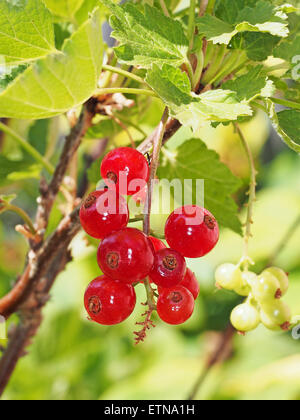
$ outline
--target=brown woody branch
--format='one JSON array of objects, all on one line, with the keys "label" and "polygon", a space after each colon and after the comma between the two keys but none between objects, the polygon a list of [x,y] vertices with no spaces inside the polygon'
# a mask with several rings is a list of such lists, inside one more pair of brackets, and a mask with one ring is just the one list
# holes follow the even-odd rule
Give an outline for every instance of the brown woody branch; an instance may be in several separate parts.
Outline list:
[{"label": "brown woody branch", "polygon": [[232,340],[235,334],[235,330],[230,324],[226,330],[219,335],[215,348],[206,361],[204,367],[201,372],[188,397],[188,400],[194,400],[196,397],[200,389],[213,367],[219,363],[229,358],[232,353]]},{"label": "brown woody branch", "polygon": [[47,291],[51,286],[59,273],[63,271],[69,259],[64,250],[60,250],[57,255],[49,265],[42,279],[45,285],[41,292],[35,291],[26,308],[23,308],[21,315],[20,324],[12,331],[9,344],[4,353],[0,362],[0,395],[2,395],[19,359],[26,354],[25,349],[31,344],[31,339],[35,336],[42,321],[42,308],[48,299]]},{"label": "brown woody branch", "polygon": [[31,241],[31,249],[28,254],[26,267],[22,275],[11,292],[0,300],[0,314],[7,318],[14,312],[19,311],[20,317],[20,323],[12,333],[8,345],[3,354],[0,364],[0,394],[1,396],[9,380],[20,357],[25,354],[25,350],[36,333],[42,320],[41,310],[48,300],[48,294],[57,275],[63,270],[71,258],[69,248],[71,241],[80,230],[79,215],[79,208],[75,209],[70,215],[64,218],[54,233],[44,242],[43,234],[48,224],[50,213],[73,156],[77,150],[84,135],[91,124],[93,116],[94,101],[89,101],[84,107],[77,123],[72,129],[70,134],[66,139],[65,144],[57,167],[49,186],[43,178],[40,185],[41,195],[37,212],[36,223],[41,235],[41,241],[37,244]]},{"label": "brown woody branch", "polygon": [[[181,124],[178,120],[170,118],[169,118],[168,122],[167,122],[164,134],[162,143],[163,145],[178,131],[181,126]],[[157,134],[158,126],[154,131],[137,149],[143,154],[147,153],[151,148],[153,144],[154,139],[156,138]]]},{"label": "brown woody branch", "polygon": [[91,103],[89,101],[83,108],[77,124],[72,128],[70,133],[67,137],[64,146],[59,163],[56,168],[55,172],[48,187],[44,179],[42,179],[40,186],[40,191],[41,195],[40,197],[36,220],[37,226],[39,230],[45,230],[48,224],[49,217],[55,200],[62,184],[67,170],[72,159],[79,146],[81,141],[87,130],[90,127],[94,114]]}]

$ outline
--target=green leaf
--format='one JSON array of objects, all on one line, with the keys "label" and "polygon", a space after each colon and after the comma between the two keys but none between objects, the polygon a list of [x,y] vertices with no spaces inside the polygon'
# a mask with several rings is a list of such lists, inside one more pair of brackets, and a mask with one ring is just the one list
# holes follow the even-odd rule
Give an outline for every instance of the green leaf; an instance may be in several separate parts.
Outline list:
[{"label": "green leaf", "polygon": [[96,7],[100,7],[100,11],[101,9],[101,4],[99,0],[84,0],[80,8],[76,11],[75,16],[76,22],[80,25],[84,23],[89,17],[90,13],[94,12],[93,11]]},{"label": "green leaf", "polygon": [[[185,180],[196,180],[194,179],[204,180],[205,196],[205,207],[213,213],[222,226],[227,227],[240,234],[242,233],[241,224],[237,214],[238,210],[237,206],[232,198],[232,194],[240,187],[240,180],[233,175],[227,166],[220,162],[219,157],[215,151],[209,150],[205,144],[199,139],[192,139],[187,141],[179,147],[174,155],[169,160],[167,152],[163,164],[159,169],[159,178],[164,178],[169,180],[180,179],[183,184]],[[196,191],[193,190],[193,203],[196,203]]]},{"label": "green leaf", "polygon": [[93,162],[89,169],[87,171],[87,175],[89,183],[94,184],[96,185],[99,181],[101,178],[100,172],[99,169],[102,161],[102,157],[101,159],[97,159],[97,160]]},{"label": "green leaf", "polygon": [[13,82],[17,76],[25,71],[27,67],[27,65],[23,64],[20,65],[12,68],[9,68],[8,67],[7,72],[2,73],[0,76],[0,92],[1,92],[9,86],[9,84]]},{"label": "green leaf", "polygon": [[7,175],[7,180],[12,181],[18,181],[28,179],[40,179],[42,169],[41,165],[35,164],[31,165],[26,169],[24,170],[19,170],[11,173]]},{"label": "green leaf", "polygon": [[107,137],[110,138],[122,131],[122,129],[114,120],[110,119],[105,119],[96,124],[89,128],[85,136],[86,139],[99,139]]},{"label": "green leaf", "polygon": [[54,37],[54,33],[51,14],[40,0],[18,0],[13,2],[6,0],[2,0],[0,4],[0,56],[3,55],[4,63],[14,65],[38,59],[47,55],[55,51]]},{"label": "green leaf", "polygon": [[137,6],[127,1],[122,7],[114,4],[111,0],[102,0],[102,3],[109,8],[113,15],[110,20],[111,25],[114,30],[112,36],[118,40],[120,44],[115,50],[116,54],[120,61],[130,64],[148,68],[153,64],[160,64],[167,63],[175,66],[179,66],[187,60],[188,42],[182,26],[180,22],[169,18],[165,16],[156,8],[145,4],[143,11]]},{"label": "green leaf", "polygon": [[220,19],[233,25],[233,24],[237,22],[237,17],[241,10],[246,6],[251,7],[255,6],[257,0],[253,0],[249,1],[245,0],[234,0],[236,1],[228,0],[219,0],[216,6],[216,8],[215,15]]},{"label": "green leaf", "polygon": [[252,110],[246,102],[240,102],[234,92],[220,89],[206,92],[206,93],[199,95],[192,93],[190,83],[186,73],[181,72],[181,70],[165,64],[160,68],[154,65],[152,69],[148,71],[146,81],[157,93],[169,108],[172,116],[180,121],[182,125],[192,127],[195,132],[206,122],[218,121],[223,122],[235,120],[240,116],[252,115]]},{"label": "green leaf", "polygon": [[293,58],[300,55],[300,34],[298,34],[294,39],[293,41],[283,40],[274,50],[274,57],[282,58],[291,64],[292,64],[292,62]]},{"label": "green leaf", "polygon": [[14,194],[10,194],[12,195],[0,195],[0,214],[6,211],[7,209],[7,204],[10,204],[17,196]]},{"label": "green leaf", "polygon": [[263,71],[264,67],[261,65],[254,67],[247,73],[239,77],[234,80],[230,80],[222,85],[222,88],[230,90],[236,92],[237,97],[240,101],[244,100],[251,101],[258,96],[271,97],[274,93],[275,89],[273,85],[272,81],[268,80]]},{"label": "green leaf", "polygon": [[289,33],[288,28],[287,15],[283,11],[292,10],[287,7],[279,10],[270,3],[265,1],[260,1],[251,7],[247,6],[245,1],[240,1],[236,2],[232,2],[227,11],[223,10],[217,17],[208,15],[202,17],[197,20],[197,25],[199,32],[203,34],[206,38],[214,43],[229,44],[232,38],[237,34],[241,32],[256,32],[269,33],[274,36],[287,37]]},{"label": "green leaf", "polygon": [[285,110],[283,111],[282,111],[277,114],[279,123],[285,133],[299,145],[300,145],[300,111],[296,110]]},{"label": "green leaf", "polygon": [[147,83],[154,89],[166,104],[172,108],[190,104],[192,100],[191,91],[191,84],[189,79],[186,73],[181,71],[179,68],[175,68],[169,65],[164,64],[161,69],[157,65],[153,65],[152,69],[148,70],[146,78]]},{"label": "green leaf", "polygon": [[275,105],[270,99],[266,99],[265,103],[266,103],[268,114],[271,120],[274,127],[278,134],[287,145],[293,150],[300,153],[300,111],[294,110],[287,110],[277,113],[276,113],[275,109]]},{"label": "green leaf", "polygon": [[214,16],[206,15],[197,19],[197,27],[200,33],[204,35],[209,41],[213,41],[214,44],[229,44],[232,38],[237,32],[233,26],[219,19]]},{"label": "green leaf", "polygon": [[232,40],[231,46],[234,48],[246,50],[247,55],[250,60],[257,61],[263,61],[273,54],[274,47],[280,42],[281,38],[272,35],[267,33],[246,32],[237,34]]},{"label": "green leaf", "polygon": [[4,202],[9,204],[18,196],[15,194],[11,194],[9,195],[0,195],[0,202]]},{"label": "green leaf", "polygon": [[39,119],[46,118],[61,114],[85,102],[95,91],[101,70],[103,57],[103,48],[101,40],[101,24],[99,11],[96,11],[92,16],[70,39],[65,42],[62,52],[50,55],[34,64],[18,77],[0,96],[0,115],[4,117],[26,119]]},{"label": "green leaf", "polygon": [[239,101],[235,93],[229,90],[218,89],[206,92],[198,96],[194,95],[194,99],[187,107],[183,106],[178,110],[176,111],[174,116],[182,123],[182,125],[191,127],[195,133],[206,122],[224,122],[235,121],[241,116],[251,116],[253,112],[250,106],[244,101]]},{"label": "green leaf", "polygon": [[85,0],[43,0],[48,9],[55,15],[63,18],[67,18],[72,19],[77,11],[82,5],[84,1]]},{"label": "green leaf", "polygon": [[20,172],[27,172],[32,165],[32,162],[28,162],[27,160],[16,160],[18,161],[8,159],[4,156],[0,155],[0,185],[3,186],[8,184],[8,178],[10,174]]}]

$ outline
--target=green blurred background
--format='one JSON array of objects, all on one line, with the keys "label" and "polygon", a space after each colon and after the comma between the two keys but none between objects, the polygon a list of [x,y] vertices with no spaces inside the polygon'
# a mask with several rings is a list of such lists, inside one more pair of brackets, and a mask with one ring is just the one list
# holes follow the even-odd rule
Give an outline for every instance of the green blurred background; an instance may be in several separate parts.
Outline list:
[{"label": "green blurred background", "polygon": [[[242,238],[228,230],[222,230],[219,244],[209,256],[199,260],[191,260],[187,263],[196,273],[201,285],[201,294],[197,302],[197,308],[191,320],[181,327],[171,327],[156,319],[157,327],[150,331],[145,343],[135,348],[133,332],[143,310],[139,303],[133,315],[122,326],[102,327],[88,321],[83,307],[83,293],[88,283],[99,274],[96,258],[96,243],[87,242],[82,232],[72,243],[73,260],[57,280],[51,294],[51,299],[44,311],[44,322],[26,357],[21,359],[4,395],[4,399],[52,399],[56,400],[99,399],[186,399],[222,333],[228,325],[230,312],[240,300],[234,293],[216,290],[214,286],[214,269],[222,262],[238,262],[242,251]],[[275,333],[261,327],[245,337],[235,335],[227,359],[213,368],[198,392],[197,399],[257,399],[300,400],[300,340],[293,339],[291,333]],[[265,117],[259,113],[252,121],[241,125],[254,153],[259,171],[258,200],[255,207],[254,237],[251,242],[250,253],[255,260],[257,272],[263,268],[300,212],[300,172],[299,157],[287,149],[273,133]],[[39,172],[30,158],[7,136],[1,143],[1,159],[10,158],[18,163],[7,179],[1,175],[0,194],[17,193],[15,202],[34,216],[38,192]],[[13,213],[0,216],[0,296],[4,295],[23,269],[27,246],[25,240],[14,231],[14,226],[21,221]],[[217,150],[223,161],[229,165],[232,171],[243,179],[244,184],[236,198],[242,209],[249,175],[246,157],[232,128],[220,126],[217,130],[204,129],[197,135],[211,148]],[[21,133],[42,153],[56,160],[68,127],[64,116],[47,121],[27,122],[11,121],[12,126]],[[291,285],[286,300],[290,305],[294,315],[300,313],[300,226],[273,262],[290,272]],[[115,129],[115,137],[109,139],[116,145],[128,144],[128,134],[113,127],[111,122],[99,126],[98,132],[88,134],[80,151],[80,182],[84,182],[86,172],[93,185],[99,174],[99,160],[87,171],[86,163],[104,141],[100,139]],[[146,133],[150,132],[161,116],[161,106],[154,101],[144,114],[140,113],[136,121]],[[166,147],[173,149],[192,136],[189,130],[181,129]],[[49,231],[53,230],[61,216],[61,204],[59,200],[51,219]],[[163,230],[164,216],[153,219],[156,231]],[[145,298],[143,286],[138,286],[138,302],[143,302]],[[131,128],[131,133],[135,140],[141,140],[142,134]],[[10,328],[17,320],[16,315],[9,322]]]}]

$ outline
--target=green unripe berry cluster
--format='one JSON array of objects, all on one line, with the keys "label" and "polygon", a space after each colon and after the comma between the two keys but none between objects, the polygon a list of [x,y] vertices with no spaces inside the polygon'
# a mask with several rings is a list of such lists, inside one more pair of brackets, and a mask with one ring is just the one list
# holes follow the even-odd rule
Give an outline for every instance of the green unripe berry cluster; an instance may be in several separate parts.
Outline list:
[{"label": "green unripe berry cluster", "polygon": [[227,263],[218,267],[215,274],[216,284],[217,287],[236,292],[239,295],[247,297],[244,303],[239,305],[232,311],[231,318],[231,323],[239,332],[244,333],[254,330],[262,323],[267,328],[271,330],[288,330],[290,326],[291,316],[291,312],[287,304],[281,298],[287,293],[289,285],[288,275],[281,269],[277,267],[272,267],[268,268],[258,275],[250,271],[242,271],[240,266]]}]

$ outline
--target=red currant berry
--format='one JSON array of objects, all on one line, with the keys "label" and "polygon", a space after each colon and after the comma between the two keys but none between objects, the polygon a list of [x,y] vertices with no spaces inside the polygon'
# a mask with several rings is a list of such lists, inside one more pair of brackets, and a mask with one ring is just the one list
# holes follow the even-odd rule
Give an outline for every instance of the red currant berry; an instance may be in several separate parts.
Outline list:
[{"label": "red currant berry", "polygon": [[131,284],[126,284],[122,282],[113,280],[105,276],[100,276],[90,283],[85,293],[84,300],[85,307],[91,319],[96,322],[103,325],[114,325],[122,322],[130,316],[134,309],[136,304],[136,295],[134,289]]},{"label": "red currant berry", "polygon": [[166,248],[159,251],[155,254],[153,267],[149,275],[150,279],[157,285],[161,287],[168,288],[175,286],[180,283],[183,279],[186,271],[186,263],[184,258],[181,254],[176,251]]},{"label": "red currant berry", "polygon": [[195,300],[198,298],[200,291],[200,286],[194,273],[193,273],[188,267],[184,278],[179,285],[184,287],[188,289],[192,294]]},{"label": "red currant berry", "polygon": [[[114,150],[107,154],[107,155],[103,160],[101,166],[101,174],[104,179],[109,181],[109,185],[114,184],[117,191],[121,194],[128,195],[132,195],[144,188],[149,178],[149,166],[144,156],[138,151],[134,149],[125,147],[121,147]],[[133,185],[137,180],[143,181],[137,185]]]},{"label": "red currant berry", "polygon": [[129,212],[126,200],[121,196],[117,195],[114,191],[106,190],[92,192],[85,200],[82,205],[80,211],[80,218],[81,224],[86,233],[95,238],[102,239],[106,236],[114,231],[127,226],[129,219]]},{"label": "red currant berry", "polygon": [[160,318],[165,322],[169,324],[176,325],[181,324],[187,321],[191,316],[193,314],[195,302],[193,296],[189,290],[182,286],[176,286],[175,288],[169,289],[165,289],[159,296],[157,303],[157,311]]},{"label": "red currant berry", "polygon": [[219,237],[219,229],[217,221],[209,211],[198,206],[187,205],[176,210],[170,215],[166,223],[165,232],[166,239],[170,247],[176,250],[186,257],[191,258],[199,258],[209,253],[214,248],[218,241]]},{"label": "red currant berry", "polygon": [[150,241],[151,241],[155,251],[156,252],[158,251],[166,248],[166,246],[160,239],[150,236],[149,237]]},{"label": "red currant berry", "polygon": [[[195,301],[198,297],[200,292],[200,287],[196,277],[194,273],[193,273],[188,267],[184,278],[179,284],[179,286],[182,286],[188,289],[192,294]],[[158,287],[158,293],[161,294],[165,289],[159,286]]]},{"label": "red currant berry", "polygon": [[154,250],[151,242],[145,234],[138,229],[130,228],[125,228],[111,234],[105,238],[99,246],[97,258],[100,267],[104,274],[114,279],[130,283],[133,283],[141,280],[147,277],[153,265],[154,259]]}]

